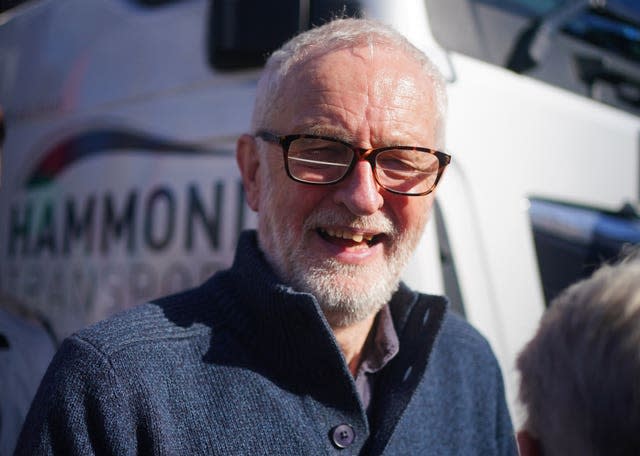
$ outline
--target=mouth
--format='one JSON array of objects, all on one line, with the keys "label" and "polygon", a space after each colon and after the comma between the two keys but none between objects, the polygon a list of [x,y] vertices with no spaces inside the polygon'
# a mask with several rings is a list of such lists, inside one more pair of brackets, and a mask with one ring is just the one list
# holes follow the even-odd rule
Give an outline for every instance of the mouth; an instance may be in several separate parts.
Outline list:
[{"label": "mouth", "polygon": [[317,228],[316,233],[324,240],[333,244],[345,247],[355,247],[364,248],[371,247],[383,241],[385,234],[381,233],[377,233],[357,231],[349,229],[327,228]]}]

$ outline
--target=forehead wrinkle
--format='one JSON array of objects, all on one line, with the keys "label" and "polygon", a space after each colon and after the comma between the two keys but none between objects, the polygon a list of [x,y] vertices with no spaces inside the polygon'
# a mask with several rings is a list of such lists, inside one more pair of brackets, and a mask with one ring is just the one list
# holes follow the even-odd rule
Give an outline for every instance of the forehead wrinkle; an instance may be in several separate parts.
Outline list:
[{"label": "forehead wrinkle", "polygon": [[[433,88],[429,80],[422,77],[422,72],[411,67],[412,62],[403,62],[403,56],[391,56],[395,64],[378,70],[375,77],[371,78],[373,84],[369,87],[372,103],[367,110],[367,117],[372,123],[384,127],[374,131],[379,136],[371,139],[381,146],[396,145],[416,145],[433,147],[433,144],[423,144],[426,136],[432,139],[427,142],[433,142],[435,126],[435,112]],[[396,72],[394,67],[407,65],[407,72],[403,74]]]},{"label": "forehead wrinkle", "polygon": [[[358,147],[381,147],[391,145],[415,145],[434,147],[424,142],[432,142],[433,112],[433,95],[430,90],[430,84],[421,77],[407,61],[405,56],[386,53],[387,61],[382,66],[376,61],[378,54],[386,54],[381,49],[365,47],[347,50],[349,66],[340,71],[341,63],[329,65],[325,57],[303,63],[298,73],[287,81],[288,92],[296,101],[290,125],[282,125],[283,133],[306,133],[332,137],[346,141]],[[397,71],[399,67],[407,67],[407,73]]]},{"label": "forehead wrinkle", "polygon": [[[296,128],[302,132],[326,136],[330,136],[350,142],[356,140],[356,133],[364,119],[364,114],[358,107],[354,107],[353,98],[362,98],[360,91],[346,91],[323,86],[311,92],[313,99],[311,107],[307,106],[304,117],[297,119]],[[351,102],[345,102],[346,97],[351,97]],[[359,107],[362,102],[358,101]]]},{"label": "forehead wrinkle", "polygon": [[[424,142],[423,137],[425,133],[425,129],[419,126],[425,124],[426,121],[431,124],[428,114],[405,105],[406,106],[395,106],[391,107],[383,106],[371,107],[367,113],[367,118],[371,120],[371,123],[375,122],[378,128],[372,132],[373,135],[372,140],[381,146],[400,145],[417,145],[416,142]],[[428,129],[431,130],[432,125],[428,125]]]},{"label": "forehead wrinkle", "polygon": [[[352,143],[362,136],[360,132],[366,124],[366,108],[369,104],[369,93],[368,62],[371,57],[364,52],[362,46],[357,48],[345,49],[336,52],[349,52],[351,61],[349,71],[341,72],[339,67],[328,71],[326,60],[322,59],[305,62],[298,76],[300,81],[306,82],[308,87],[307,93],[312,105],[310,119],[302,121],[304,128],[315,134],[320,134],[328,129],[331,134],[326,134]],[[328,120],[332,127],[325,129],[319,123],[320,118]],[[352,71],[359,64],[362,71]],[[312,118],[317,115],[317,119]]]}]

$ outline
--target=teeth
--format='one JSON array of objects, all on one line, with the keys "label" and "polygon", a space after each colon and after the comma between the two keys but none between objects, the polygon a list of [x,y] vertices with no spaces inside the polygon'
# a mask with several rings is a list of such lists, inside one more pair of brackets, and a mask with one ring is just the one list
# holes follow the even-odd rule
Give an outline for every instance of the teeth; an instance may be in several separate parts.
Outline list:
[{"label": "teeth", "polygon": [[345,239],[352,240],[358,244],[364,240],[368,242],[372,240],[374,236],[371,234],[353,233],[345,231],[337,230],[329,228],[323,230],[330,236]]}]

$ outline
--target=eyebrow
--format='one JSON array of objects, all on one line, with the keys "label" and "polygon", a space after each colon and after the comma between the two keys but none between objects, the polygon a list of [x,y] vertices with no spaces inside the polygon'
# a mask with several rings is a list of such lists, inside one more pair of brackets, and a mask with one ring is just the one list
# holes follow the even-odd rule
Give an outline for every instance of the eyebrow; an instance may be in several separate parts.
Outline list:
[{"label": "eyebrow", "polygon": [[[352,145],[355,147],[359,147],[357,137],[348,130],[339,126],[328,124],[318,123],[315,123],[304,126],[300,126],[295,129],[294,133],[299,134],[308,134],[328,137],[342,141]],[[396,140],[387,141],[380,143],[371,144],[374,148],[394,146],[420,146],[422,145],[412,143],[414,141],[397,140],[401,135],[397,135]]]},{"label": "eyebrow", "polygon": [[332,125],[322,124],[313,124],[302,128],[295,133],[304,134],[311,134],[313,135],[330,137],[336,139],[346,142],[351,143],[356,140],[355,136],[343,128]]}]

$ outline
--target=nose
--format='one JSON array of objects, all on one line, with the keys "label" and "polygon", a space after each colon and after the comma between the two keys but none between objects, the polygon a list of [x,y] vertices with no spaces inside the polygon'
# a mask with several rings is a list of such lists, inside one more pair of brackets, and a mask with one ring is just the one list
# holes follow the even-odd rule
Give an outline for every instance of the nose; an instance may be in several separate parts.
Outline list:
[{"label": "nose", "polygon": [[384,203],[384,199],[380,192],[381,188],[375,180],[371,164],[364,160],[356,162],[353,170],[347,178],[338,185],[334,195],[334,201],[347,207],[354,215],[361,216],[371,215],[380,209]]}]

